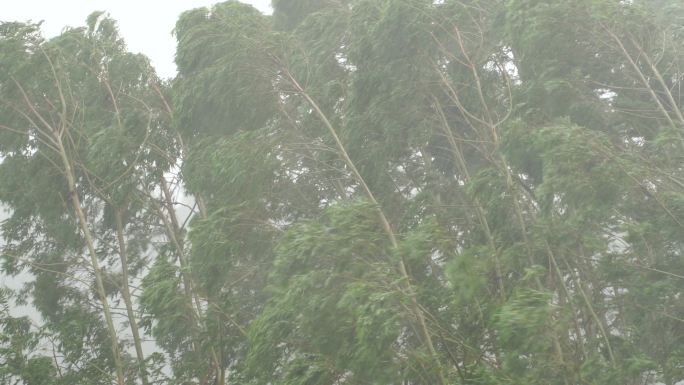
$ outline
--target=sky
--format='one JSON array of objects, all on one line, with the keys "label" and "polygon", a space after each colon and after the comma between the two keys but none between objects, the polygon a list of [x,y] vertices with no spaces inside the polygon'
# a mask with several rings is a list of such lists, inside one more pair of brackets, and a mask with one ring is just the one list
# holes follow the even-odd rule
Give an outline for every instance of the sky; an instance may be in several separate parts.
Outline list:
[{"label": "sky", "polygon": [[[171,34],[178,16],[184,11],[194,8],[211,5],[222,0],[0,0],[0,21],[43,21],[42,27],[46,37],[57,36],[65,26],[83,26],[88,15],[94,11],[106,11],[118,22],[120,31],[131,52],[142,52],[150,58],[159,75],[163,77],[173,77],[176,71],[173,59],[175,48],[175,40]],[[240,0],[245,3],[251,4],[264,13],[271,13],[270,0]]]}]

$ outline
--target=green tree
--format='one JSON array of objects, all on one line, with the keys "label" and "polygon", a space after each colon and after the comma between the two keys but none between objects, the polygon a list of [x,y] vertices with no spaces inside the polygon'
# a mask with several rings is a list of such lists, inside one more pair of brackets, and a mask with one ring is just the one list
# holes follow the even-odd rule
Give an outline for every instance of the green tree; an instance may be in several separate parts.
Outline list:
[{"label": "green tree", "polygon": [[[110,383],[116,372],[119,383],[239,384],[675,384],[684,379],[682,280],[684,276],[684,114],[682,104],[682,6],[676,1],[551,0],[365,0],[343,1],[274,0],[272,17],[234,0],[184,12],[176,25],[178,75],[168,84],[159,81],[145,58],[127,52],[111,20],[93,14],[87,28],[70,30],[45,42],[34,24],[4,23],[0,32],[0,179],[0,200],[12,210],[2,229],[5,240],[3,272],[13,274],[27,268],[35,278],[16,298],[39,308],[45,323],[37,328],[5,311],[0,356],[9,365],[0,375],[21,383]],[[122,300],[138,361],[127,355],[115,314],[104,309]],[[141,342],[150,336],[162,353],[143,358]],[[53,340],[60,357],[50,361],[38,347]]]},{"label": "green tree", "polygon": [[[12,209],[10,219],[4,223],[5,255],[9,274],[28,267],[37,280],[26,289],[33,293],[33,302],[47,320],[60,332],[84,327],[90,318],[96,324],[103,314],[109,341],[100,341],[112,351],[106,356],[113,362],[99,369],[98,377],[113,367],[119,384],[126,383],[128,358],[118,337],[118,321],[112,310],[112,302],[122,298],[137,358],[137,369],[132,371],[145,385],[149,382],[135,307],[130,289],[133,279],[144,267],[156,217],[149,214],[146,192],[155,188],[170,164],[167,158],[172,141],[165,136],[163,105],[157,78],[145,57],[127,52],[113,21],[98,12],[89,17],[87,27],[67,30],[59,36],[45,42],[38,36],[36,26],[13,23],[3,24],[3,54],[12,59],[5,62],[3,85],[3,134],[8,140],[4,141],[2,175],[10,181],[2,187],[2,199]],[[73,347],[76,361],[85,341],[82,335],[80,345]],[[96,293],[99,304],[91,302],[90,293]],[[68,333],[59,337],[67,339],[75,337]],[[82,258],[86,255],[90,258],[87,264]]]}]

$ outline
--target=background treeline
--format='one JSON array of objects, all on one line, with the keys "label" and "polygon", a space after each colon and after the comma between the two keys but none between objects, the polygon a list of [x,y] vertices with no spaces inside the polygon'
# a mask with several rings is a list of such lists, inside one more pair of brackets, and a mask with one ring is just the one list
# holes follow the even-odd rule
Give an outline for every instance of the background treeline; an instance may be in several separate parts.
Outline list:
[{"label": "background treeline", "polygon": [[[43,39],[37,24],[0,23],[0,200],[10,211],[2,226],[2,272],[26,278],[24,289],[0,291],[0,383],[16,385],[179,384],[388,385],[506,384],[597,385],[675,384],[684,378],[684,4],[678,0],[274,0],[272,17],[234,0],[183,13],[176,25],[178,75],[169,81],[159,79],[144,56],[128,52],[112,19],[95,12],[83,28],[69,28],[55,38]],[[35,307],[40,317],[18,317],[13,310],[19,303]]]}]

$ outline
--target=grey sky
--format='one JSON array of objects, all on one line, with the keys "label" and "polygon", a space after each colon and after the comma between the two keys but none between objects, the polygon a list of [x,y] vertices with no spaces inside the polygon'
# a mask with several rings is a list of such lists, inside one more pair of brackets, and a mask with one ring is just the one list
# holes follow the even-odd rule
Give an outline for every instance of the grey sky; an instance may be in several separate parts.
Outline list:
[{"label": "grey sky", "polygon": [[[98,10],[107,12],[118,21],[121,34],[126,41],[131,51],[144,53],[149,57],[160,75],[168,78],[176,74],[173,59],[175,48],[175,41],[171,33],[179,14],[185,10],[210,5],[221,0],[166,0],[162,1],[138,0],[0,0],[0,21],[37,21],[44,20],[43,29],[46,36],[53,36],[58,34],[64,26],[83,26],[86,18],[91,12]],[[270,0],[240,0],[245,3],[251,4],[263,12],[270,13]]]}]

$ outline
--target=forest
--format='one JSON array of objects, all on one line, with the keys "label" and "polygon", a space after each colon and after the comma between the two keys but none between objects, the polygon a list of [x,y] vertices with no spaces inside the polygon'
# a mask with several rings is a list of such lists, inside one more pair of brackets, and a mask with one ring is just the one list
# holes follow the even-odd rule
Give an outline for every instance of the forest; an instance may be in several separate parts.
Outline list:
[{"label": "forest", "polygon": [[183,12],[175,26],[177,76],[168,80],[157,75],[147,56],[129,51],[112,18],[102,11],[55,37],[43,37],[39,23],[7,21],[0,23],[0,202],[6,213],[0,227],[0,276],[23,280],[20,288],[0,287],[0,385],[673,385],[684,382],[684,2],[675,0],[273,0],[271,16],[232,0]]}]

